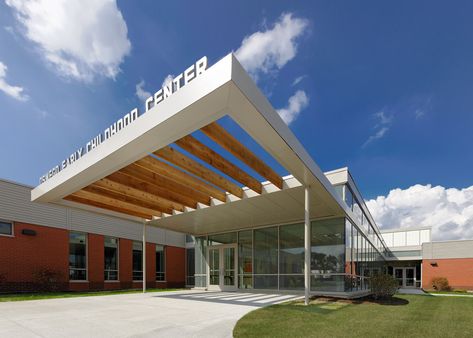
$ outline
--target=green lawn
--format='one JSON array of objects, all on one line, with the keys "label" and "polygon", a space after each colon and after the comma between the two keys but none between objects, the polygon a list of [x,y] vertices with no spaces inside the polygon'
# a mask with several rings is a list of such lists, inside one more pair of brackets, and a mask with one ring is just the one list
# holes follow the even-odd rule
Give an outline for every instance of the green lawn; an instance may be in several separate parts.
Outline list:
[{"label": "green lawn", "polygon": [[[31,293],[7,294],[0,294],[0,302],[14,301],[37,300],[41,299],[64,298],[78,297],[101,296],[121,294],[142,293],[142,290],[115,290],[113,291],[107,291],[85,292],[53,292]],[[148,289],[147,292],[152,292],[175,291],[182,289]]]},{"label": "green lawn", "polygon": [[372,337],[473,337],[473,298],[463,297],[437,297],[425,295],[396,295],[398,305],[384,305],[372,303],[351,304],[343,301],[314,301],[307,307],[298,302],[289,303],[262,308],[249,313],[239,320],[233,332],[235,337]]}]

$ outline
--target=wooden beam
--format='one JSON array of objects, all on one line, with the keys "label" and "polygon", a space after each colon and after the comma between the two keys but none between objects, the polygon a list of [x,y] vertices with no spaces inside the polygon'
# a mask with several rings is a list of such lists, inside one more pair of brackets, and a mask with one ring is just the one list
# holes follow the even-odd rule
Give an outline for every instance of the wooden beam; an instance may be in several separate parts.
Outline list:
[{"label": "wooden beam", "polygon": [[241,198],[243,197],[243,190],[236,184],[224,177],[209,169],[198,162],[181,153],[175,149],[169,146],[167,146],[153,153],[157,156],[160,157],[181,168],[235,195]]},{"label": "wooden beam", "polygon": [[[147,180],[147,178],[132,176],[126,174],[121,172],[116,172],[108,176],[107,179],[138,190],[149,194],[159,196],[166,199],[192,208],[196,208],[197,204],[196,200],[187,196],[162,187],[162,186],[157,184],[153,181]],[[204,197],[201,202],[205,204],[210,202],[209,198]],[[138,169],[142,170],[141,167]]]},{"label": "wooden beam", "polygon": [[283,179],[270,167],[259,158],[250,150],[241,143],[232,135],[216,122],[214,122],[204,127],[200,130],[211,139],[244,163],[271,182],[281,190],[283,187]]},{"label": "wooden beam", "polygon": [[156,195],[151,194],[147,192],[139,190],[129,186],[122,184],[119,178],[116,180],[111,180],[107,178],[104,178],[92,184],[92,186],[96,186],[105,189],[121,194],[135,198],[142,201],[157,205],[163,208],[168,209],[174,209],[180,211],[184,211],[184,207],[182,204],[174,202]]},{"label": "wooden beam", "polygon": [[152,203],[147,202],[128,196],[124,194],[113,192],[109,190],[94,186],[90,185],[90,186],[85,187],[81,190],[87,192],[118,202],[126,203],[129,205],[133,205],[136,207],[142,207],[159,214],[163,212],[171,214],[173,209],[171,208],[165,208],[159,205]]},{"label": "wooden beam", "polygon": [[176,144],[188,152],[199,158],[203,161],[211,165],[228,176],[245,185],[256,192],[262,194],[262,186],[260,182],[217,153],[190,135],[188,135],[176,141]]},{"label": "wooden beam", "polygon": [[164,162],[150,156],[144,158],[135,162],[135,164],[165,177],[169,178],[174,181],[180,183],[185,186],[189,187],[196,191],[198,191],[211,196],[220,200],[226,203],[226,194],[221,190],[215,187]]},{"label": "wooden beam", "polygon": [[71,195],[77,197],[84,199],[94,202],[106,205],[110,207],[114,207],[127,210],[133,210],[140,214],[147,215],[156,216],[160,217],[162,214],[161,212],[144,207],[139,205],[135,205],[131,203],[125,202],[108,197],[98,194],[83,190],[80,190]]},{"label": "wooden beam", "polygon": [[153,215],[149,214],[142,214],[135,210],[131,210],[115,207],[117,206],[112,206],[105,204],[93,201],[73,195],[69,195],[69,196],[64,197],[64,199],[70,201],[91,206],[112,211],[137,217],[145,219],[151,219]]},{"label": "wooden beam", "polygon": [[165,176],[159,174],[145,167],[140,166],[137,164],[133,164],[121,169],[120,172],[129,176],[134,177],[152,184],[159,186],[164,189],[180,194],[197,202],[204,203],[202,204],[210,205],[210,196],[203,193],[203,192],[195,190],[190,187],[189,186],[179,182],[177,182]]}]

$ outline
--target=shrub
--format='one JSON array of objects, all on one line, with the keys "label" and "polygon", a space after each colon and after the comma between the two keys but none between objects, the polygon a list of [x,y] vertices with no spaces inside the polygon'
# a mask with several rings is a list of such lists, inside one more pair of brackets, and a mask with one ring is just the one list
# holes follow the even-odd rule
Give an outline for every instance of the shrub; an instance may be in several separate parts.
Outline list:
[{"label": "shrub", "polygon": [[432,287],[437,291],[450,291],[451,289],[447,278],[443,277],[434,277],[431,282]]},{"label": "shrub", "polygon": [[391,298],[395,294],[399,287],[398,282],[395,278],[390,275],[384,274],[377,274],[370,279],[371,290],[375,299],[386,298]]},{"label": "shrub", "polygon": [[60,287],[60,282],[62,278],[61,272],[48,268],[41,268],[34,273],[34,277],[40,289],[44,291],[57,291]]}]

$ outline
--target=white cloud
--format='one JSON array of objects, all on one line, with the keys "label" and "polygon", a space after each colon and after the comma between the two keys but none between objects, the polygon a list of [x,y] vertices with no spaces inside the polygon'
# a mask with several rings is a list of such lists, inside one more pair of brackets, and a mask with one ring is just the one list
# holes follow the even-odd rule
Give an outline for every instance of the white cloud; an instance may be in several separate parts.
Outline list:
[{"label": "white cloud", "polygon": [[391,126],[393,120],[393,116],[391,115],[386,115],[386,114],[383,110],[372,115],[376,119],[376,123],[374,127],[375,131],[376,132],[372,135],[363,143],[362,148],[364,148],[373,142],[384,137],[389,130]]},{"label": "white cloud", "polygon": [[463,189],[449,188],[445,188],[441,186],[434,186],[430,185],[415,185],[403,190],[398,188],[391,190],[387,196],[379,196],[375,199],[369,200],[366,203],[372,215],[379,226],[384,229],[397,228],[412,228],[426,226],[432,226],[433,240],[466,239],[473,239],[473,186]]},{"label": "white cloud", "polygon": [[169,82],[173,81],[174,77],[174,75],[170,74],[168,74],[163,81],[162,86],[163,87],[167,85],[168,85]]},{"label": "white cloud", "polygon": [[290,97],[288,101],[288,105],[284,108],[277,110],[277,111],[283,120],[287,125],[291,124],[299,115],[301,111],[307,107],[309,102],[309,98],[303,90],[298,90],[294,95]]},{"label": "white cloud", "polygon": [[292,82],[292,86],[295,86],[300,83],[303,79],[307,77],[307,75],[303,75],[301,76],[300,76],[294,79],[293,84]]},{"label": "white cloud", "polygon": [[246,70],[256,79],[260,73],[266,74],[277,71],[296,56],[298,46],[296,41],[306,30],[308,26],[308,20],[300,18],[294,17],[292,13],[283,13],[271,29],[256,32],[244,38],[241,45],[235,53],[236,56]]},{"label": "white cloud", "polygon": [[29,97],[25,94],[24,93],[24,89],[23,87],[10,85],[6,80],[6,73],[8,69],[8,68],[4,63],[0,62],[0,91],[2,91],[6,94],[17,100],[21,101],[25,101],[29,99]]},{"label": "white cloud", "polygon": [[119,66],[123,61],[124,57],[130,53],[131,44],[127,36],[127,26],[115,0],[6,0],[6,4],[14,10],[17,19],[21,24],[25,37],[34,42],[47,62],[55,67],[58,73],[64,76],[86,81],[92,80],[96,74],[114,79],[120,70]]},{"label": "white cloud", "polygon": [[136,83],[136,89],[135,93],[140,100],[144,101],[149,98],[152,94],[144,89],[145,82],[143,81],[145,80],[141,80],[137,85]]}]

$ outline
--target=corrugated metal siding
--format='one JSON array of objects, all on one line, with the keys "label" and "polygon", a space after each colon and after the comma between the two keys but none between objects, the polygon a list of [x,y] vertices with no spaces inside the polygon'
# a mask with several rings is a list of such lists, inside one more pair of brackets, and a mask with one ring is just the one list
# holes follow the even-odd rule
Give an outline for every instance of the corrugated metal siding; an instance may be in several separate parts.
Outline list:
[{"label": "corrugated metal siding", "polygon": [[[142,225],[141,223],[79,209],[57,205],[34,202],[31,202],[30,198],[31,188],[17,184],[0,180],[0,219],[15,221],[71,230],[80,231],[135,240],[142,240]],[[147,241],[154,243],[181,247],[185,247],[185,235],[177,232],[152,227],[148,227],[147,236]]]}]

